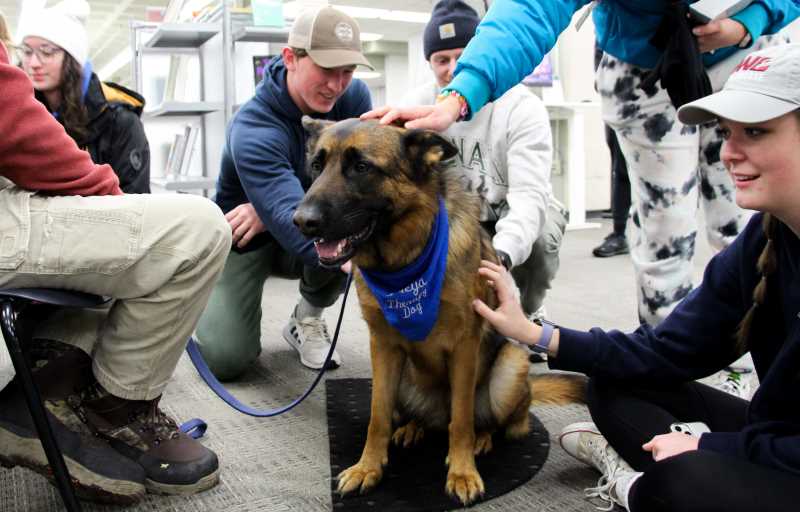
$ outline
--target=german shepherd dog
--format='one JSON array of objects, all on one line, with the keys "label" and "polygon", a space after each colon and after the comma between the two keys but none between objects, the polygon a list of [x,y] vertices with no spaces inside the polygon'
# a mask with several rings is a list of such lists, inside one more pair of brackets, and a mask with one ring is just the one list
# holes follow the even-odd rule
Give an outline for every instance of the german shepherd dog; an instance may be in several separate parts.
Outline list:
[{"label": "german shepherd dog", "polygon": [[[315,239],[321,264],[334,269],[352,259],[360,305],[369,329],[373,381],[370,419],[366,443],[359,461],[338,475],[338,491],[344,494],[357,490],[364,493],[380,482],[388,457],[389,441],[408,447],[421,439],[425,429],[445,429],[449,432],[448,471],[445,492],[468,505],[484,492],[484,483],[476,468],[475,456],[492,450],[492,434],[501,429],[508,438],[521,438],[529,432],[529,407],[532,401],[528,351],[496,335],[484,319],[473,311],[472,302],[476,297],[496,307],[497,297],[477,271],[481,260],[498,261],[487,234],[479,227],[479,198],[466,192],[456,171],[446,170],[442,162],[456,155],[457,149],[437,133],[380,125],[374,121],[347,120],[335,123],[304,118],[304,125],[309,134],[308,163],[314,181],[294,215],[294,221],[305,235]],[[443,199],[449,220],[448,250],[438,312],[433,328],[422,342],[412,342],[388,323],[379,305],[361,271],[393,272],[414,262],[425,248],[439,209],[439,198]],[[537,379],[536,392],[545,401],[558,403],[582,401],[584,381],[556,376]]]}]

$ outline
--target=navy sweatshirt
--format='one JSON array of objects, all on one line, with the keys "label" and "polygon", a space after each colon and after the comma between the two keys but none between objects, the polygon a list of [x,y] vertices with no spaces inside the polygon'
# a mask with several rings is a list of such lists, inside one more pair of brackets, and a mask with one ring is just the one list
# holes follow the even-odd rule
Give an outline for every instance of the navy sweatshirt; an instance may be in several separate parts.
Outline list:
[{"label": "navy sweatshirt", "polygon": [[[256,89],[254,97],[244,104],[235,115],[227,129],[215,199],[225,214],[240,204],[251,202],[268,232],[253,239],[246,249],[252,249],[261,246],[270,238],[276,239],[288,253],[299,256],[306,265],[318,265],[318,258],[312,242],[301,233],[292,222],[293,213],[312,182],[306,171],[306,133],[301,123],[302,113],[290,97],[286,84],[287,71],[281,57],[276,57],[268,66],[264,78]],[[337,121],[357,116],[371,109],[371,99],[366,85],[355,78],[330,112],[312,117]]]},{"label": "navy sweatshirt", "polygon": [[[763,215],[757,214],[733,244],[713,258],[706,269],[702,284],[690,293],[661,324],[654,328],[643,326],[631,334],[594,328],[585,333],[561,327],[558,357],[550,359],[550,367],[631,382],[635,385],[664,385],[670,382],[684,382],[708,376],[736,360],[733,349],[736,328],[752,304],[752,292],[759,278],[756,262],[766,242],[761,225]],[[698,448],[732,455],[762,465],[800,475],[800,239],[782,223],[775,240],[778,253],[778,270],[769,278],[767,303],[757,315],[750,347],[756,371],[761,383],[748,408],[745,428],[738,432],[715,432],[702,434]]]}]

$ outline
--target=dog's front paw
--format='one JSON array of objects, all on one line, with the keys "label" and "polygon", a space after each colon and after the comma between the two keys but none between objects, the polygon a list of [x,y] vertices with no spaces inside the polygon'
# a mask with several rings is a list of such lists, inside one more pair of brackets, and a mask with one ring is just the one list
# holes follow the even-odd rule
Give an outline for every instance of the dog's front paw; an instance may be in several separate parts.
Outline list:
[{"label": "dog's front paw", "polygon": [[366,464],[360,462],[341,472],[338,476],[338,492],[343,495],[358,490],[363,494],[375,487],[382,477],[382,467],[379,465],[375,466]]},{"label": "dog's front paw", "polygon": [[475,468],[470,471],[458,472],[451,467],[447,477],[446,488],[446,492],[451,496],[458,498],[462,504],[467,505],[474,501],[483,494],[485,490],[483,480]]},{"label": "dog's front paw", "polygon": [[407,448],[420,442],[424,436],[424,429],[413,420],[410,420],[407,424],[397,428],[393,434],[392,439],[395,445]]}]

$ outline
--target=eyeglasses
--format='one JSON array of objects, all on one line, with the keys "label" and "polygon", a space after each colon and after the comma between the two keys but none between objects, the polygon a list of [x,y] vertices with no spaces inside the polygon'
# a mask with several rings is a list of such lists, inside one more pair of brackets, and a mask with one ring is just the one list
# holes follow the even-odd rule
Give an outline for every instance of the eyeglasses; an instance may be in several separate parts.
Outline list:
[{"label": "eyeglasses", "polygon": [[64,51],[63,49],[53,46],[44,45],[37,48],[32,48],[27,45],[22,45],[15,49],[18,58],[23,62],[29,61],[33,56],[35,54],[38,60],[42,63],[46,63],[51,61],[58,55]]}]

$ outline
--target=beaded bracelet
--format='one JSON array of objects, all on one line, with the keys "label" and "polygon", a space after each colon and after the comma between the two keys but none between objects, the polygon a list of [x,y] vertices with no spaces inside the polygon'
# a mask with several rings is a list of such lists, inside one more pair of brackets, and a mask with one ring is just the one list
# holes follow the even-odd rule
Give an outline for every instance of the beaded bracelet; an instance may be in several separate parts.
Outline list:
[{"label": "beaded bracelet", "polygon": [[451,90],[445,89],[437,96],[436,101],[438,103],[446,99],[451,96],[453,96],[457,98],[459,102],[460,108],[458,120],[459,121],[466,119],[469,113],[469,107],[465,97],[455,90]]}]

